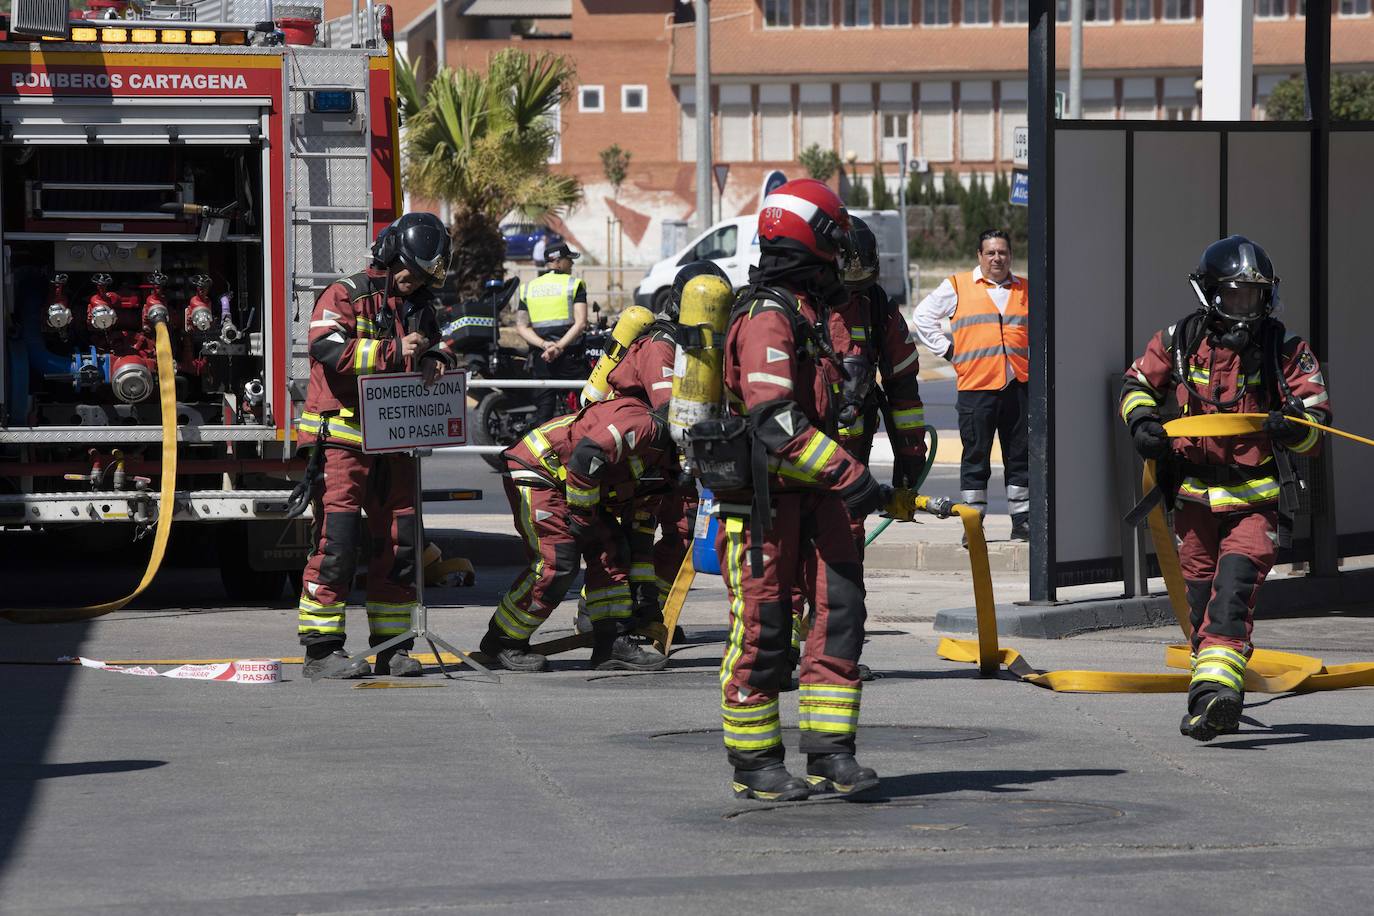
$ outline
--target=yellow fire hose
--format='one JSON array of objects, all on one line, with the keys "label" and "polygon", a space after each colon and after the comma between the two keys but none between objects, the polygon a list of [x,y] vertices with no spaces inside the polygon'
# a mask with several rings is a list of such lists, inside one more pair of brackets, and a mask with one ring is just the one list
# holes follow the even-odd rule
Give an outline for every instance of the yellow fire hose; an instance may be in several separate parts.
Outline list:
[{"label": "yellow fire hose", "polygon": [[[951,661],[976,663],[984,676],[993,676],[1003,667],[1023,681],[1058,692],[1147,693],[1187,692],[1191,679],[1191,673],[1174,674],[1069,670],[1039,672],[1015,649],[999,647],[993,593],[986,548],[976,511],[966,506],[955,506],[967,533],[976,604],[978,640],[942,639],[936,653]],[[1374,685],[1374,661],[1327,666],[1318,658],[1275,650],[1255,649],[1245,673],[1246,690],[1261,693],[1308,692]],[[1191,638],[1190,614],[1176,546],[1161,505],[1156,505],[1149,514],[1149,528],[1172,608],[1185,638]],[[1182,418],[1166,424],[1165,431],[1172,436],[1224,436],[1257,432],[1265,419],[1264,414],[1218,414]],[[1168,645],[1165,655],[1166,667],[1191,670],[1191,648],[1186,645]],[[1299,423],[1374,446],[1374,441],[1312,422],[1290,418]],[[1143,484],[1146,493],[1154,487],[1154,461],[1146,462]],[[917,499],[917,509],[928,512],[927,505]]]},{"label": "yellow fire hose", "polygon": [[162,563],[170,535],[174,510],[177,463],[177,421],[174,368],[169,334],[165,323],[155,323],[156,348],[161,412],[162,444],[161,482],[156,525],[152,550],[142,577],[137,587],[128,595],[115,601],[78,608],[8,609],[0,612],[0,616],[18,623],[57,623],[86,620],[119,610],[136,598],[152,583]]}]

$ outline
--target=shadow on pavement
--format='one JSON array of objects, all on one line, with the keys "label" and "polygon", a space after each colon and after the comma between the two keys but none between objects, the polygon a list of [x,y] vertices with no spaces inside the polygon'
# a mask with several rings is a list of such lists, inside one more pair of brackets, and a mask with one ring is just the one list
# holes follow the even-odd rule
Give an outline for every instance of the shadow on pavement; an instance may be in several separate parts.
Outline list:
[{"label": "shadow on pavement", "polygon": [[1361,740],[1374,739],[1374,726],[1337,724],[1293,723],[1268,727],[1246,716],[1242,721],[1259,728],[1239,732],[1208,745],[1208,749],[1237,750],[1253,750],[1276,746],[1302,744],[1317,742]]},{"label": "shadow on pavement", "polygon": [[[60,728],[63,710],[75,679],[83,669],[72,665],[0,665],[0,720],[5,738],[0,746],[0,879],[4,875],[18,847],[39,790],[39,783],[45,779],[138,769],[161,765],[161,761],[122,760],[55,763],[48,761],[49,750]],[[0,645],[5,646],[5,655],[47,659],[79,655],[90,623],[21,625],[0,621]]]},{"label": "shadow on pavement", "polygon": [[1120,769],[1093,769],[1041,770],[1020,770],[948,771],[910,774],[892,777],[883,776],[879,789],[854,800],[859,801],[881,801],[968,791],[1004,793],[1029,791],[1028,786],[1070,778],[1124,775],[1128,771]]}]

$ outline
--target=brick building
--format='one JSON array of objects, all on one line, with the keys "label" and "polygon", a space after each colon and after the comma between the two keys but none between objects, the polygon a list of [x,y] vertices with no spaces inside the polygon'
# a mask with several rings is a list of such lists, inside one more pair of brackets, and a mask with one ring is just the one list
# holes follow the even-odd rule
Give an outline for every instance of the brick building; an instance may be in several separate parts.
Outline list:
[{"label": "brick building", "polygon": [[[895,191],[898,142],[937,175],[949,170],[963,176],[1011,169],[1012,129],[1026,120],[1027,0],[711,0],[714,159],[732,166],[721,209],[726,217],[755,210],[762,176],[776,167],[798,176],[797,153],[813,144],[857,157],[852,179],[871,183],[876,162]],[[448,65],[481,67],[491,52],[514,42],[534,51],[551,50],[573,59],[579,85],[559,116],[560,144],[553,161],[584,181],[586,203],[566,218],[565,233],[596,257],[605,256],[607,213],[618,215],[624,228],[626,261],[643,263],[660,257],[663,220],[695,220],[695,45],[692,4],[669,0],[446,0]],[[1200,115],[1203,0],[1085,0],[1083,111],[1084,118],[1193,119]],[[1301,0],[1254,0],[1255,118],[1263,118],[1265,99],[1276,84],[1302,70],[1304,27]],[[1369,0],[1338,0],[1333,31],[1333,67],[1349,70],[1374,68],[1374,27]],[[410,57],[433,61],[433,3],[396,0],[395,24]],[[614,142],[633,154],[629,175],[617,198],[603,176],[599,152]],[[1061,25],[1057,60],[1067,66],[1070,30]],[[347,0],[330,0],[329,15],[344,15]],[[1069,0],[1058,0],[1066,20]]]}]

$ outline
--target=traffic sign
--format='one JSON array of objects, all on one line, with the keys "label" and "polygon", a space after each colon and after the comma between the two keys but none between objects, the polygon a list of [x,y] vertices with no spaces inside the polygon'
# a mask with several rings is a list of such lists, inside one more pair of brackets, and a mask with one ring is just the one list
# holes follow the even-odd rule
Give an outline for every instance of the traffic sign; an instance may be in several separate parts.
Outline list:
[{"label": "traffic sign", "polygon": [[761,188],[760,201],[761,201],[780,187],[787,182],[787,177],[781,170],[771,170],[765,177]]},{"label": "traffic sign", "polygon": [[431,385],[425,386],[419,373],[372,375],[359,377],[359,399],[364,453],[405,451],[467,444],[466,399],[466,374],[460,371],[448,373]]},{"label": "traffic sign", "polygon": [[719,193],[723,193],[730,166],[727,162],[713,165],[713,172],[716,185]]},{"label": "traffic sign", "polygon": [[1029,206],[1029,184],[1028,171],[1023,169],[1014,169],[1012,175],[1012,181],[1010,193],[1010,204],[1020,206]]},{"label": "traffic sign", "polygon": [[1013,128],[1013,163],[1023,165],[1028,164],[1028,127],[1024,126],[1018,126]]}]

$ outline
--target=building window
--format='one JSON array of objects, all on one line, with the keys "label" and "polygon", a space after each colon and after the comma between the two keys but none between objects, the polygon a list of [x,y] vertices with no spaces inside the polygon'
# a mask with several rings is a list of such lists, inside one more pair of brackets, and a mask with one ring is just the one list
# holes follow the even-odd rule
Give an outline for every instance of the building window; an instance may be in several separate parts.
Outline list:
[{"label": "building window", "polygon": [[842,25],[849,28],[866,27],[872,27],[872,0],[843,0],[842,17]]},{"label": "building window", "polygon": [[599,85],[585,85],[578,88],[578,111],[585,113],[598,113],[604,111],[604,87]]},{"label": "building window", "polygon": [[1001,158],[1010,162],[1014,157],[1014,134],[1016,127],[1027,127],[1027,83],[1023,81],[1003,81],[1001,85],[1000,108]]},{"label": "building window", "polygon": [[1164,0],[1164,20],[1169,21],[1190,21],[1195,18],[1192,0]]},{"label": "building window", "polygon": [[1163,120],[1197,120],[1197,100],[1196,77],[1169,77],[1164,79],[1163,108]]},{"label": "building window", "polygon": [[897,161],[899,152],[898,143],[907,143],[910,150],[909,134],[910,117],[908,113],[887,112],[882,114],[882,150],[881,157],[883,161]]},{"label": "building window", "polygon": [[764,23],[766,27],[775,28],[784,28],[792,26],[792,0],[765,0],[764,9]]},{"label": "building window", "polygon": [[992,84],[988,81],[966,81],[961,84],[960,120],[960,159],[967,161],[981,162],[994,160],[994,145],[992,95]]},{"label": "building window", "polygon": [[1154,0],[1123,0],[1123,21],[1148,22],[1154,19],[1153,6]]},{"label": "building window", "polygon": [[920,119],[919,124],[921,156],[933,161],[948,161],[953,159],[952,126],[951,84],[947,82],[930,82],[921,84],[920,93]]},{"label": "building window", "polygon": [[[1112,0],[1083,0],[1083,13],[1085,22],[1112,22]],[[1059,22],[1069,22],[1071,18],[1071,5],[1070,0],[1057,0],[1057,18]],[[1181,2],[1191,2],[1191,0],[1181,0]]]},{"label": "building window", "polygon": [[694,162],[696,158],[696,122],[695,115],[696,111],[694,87],[687,86],[679,89],[680,121],[680,137],[679,160],[686,162]]},{"label": "building window", "polygon": [[766,161],[789,161],[793,159],[791,85],[764,85],[759,87],[760,119],[760,158]]},{"label": "building window", "polygon": [[841,111],[840,123],[842,156],[854,152],[859,162],[871,162],[874,158],[873,132],[874,128],[874,110],[871,83],[856,83],[841,85]]},{"label": "building window", "polygon": [[902,27],[911,25],[911,0],[883,0],[883,17],[882,22],[885,27]]},{"label": "building window", "polygon": [[950,0],[922,0],[922,24],[926,26],[942,26],[951,24]]},{"label": "building window", "polygon": [[1117,112],[1115,89],[1115,81],[1111,79],[1085,79],[1082,83],[1083,100],[1082,107],[1082,119],[1087,120],[1117,120]]},{"label": "building window", "polygon": [[1028,22],[1028,0],[1003,0],[1002,11],[1002,24],[1024,24]]},{"label": "building window", "polygon": [[831,0],[803,0],[803,13],[802,24],[806,27],[828,27],[832,25],[831,10]]},{"label": "building window", "polygon": [[647,85],[624,85],[621,91],[621,111],[630,113],[647,112]]},{"label": "building window", "polygon": [[1141,78],[1123,78],[1122,105],[1122,118],[1128,120],[1156,120],[1155,80],[1152,76]]},{"label": "building window", "polygon": [[1339,11],[1341,16],[1350,17],[1366,17],[1371,15],[1371,0],[1340,0]]},{"label": "building window", "polygon": [[754,139],[751,94],[751,86],[722,86],[719,91],[720,149],[721,160],[727,162],[753,161],[754,157]]},{"label": "building window", "polygon": [[980,25],[991,24],[992,19],[991,12],[991,0],[963,0],[962,23],[966,25]]},{"label": "building window", "polygon": [[1287,0],[1255,0],[1254,11],[1256,19],[1279,19],[1287,17]]},{"label": "building window", "polygon": [[834,150],[832,88],[830,84],[804,84],[799,87],[800,115],[800,147],[803,151],[814,144],[823,150]]}]

